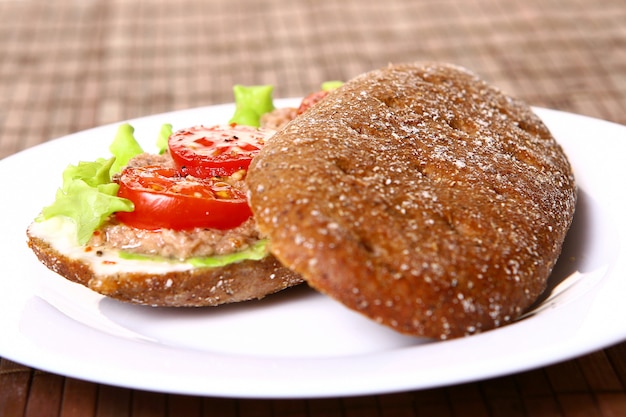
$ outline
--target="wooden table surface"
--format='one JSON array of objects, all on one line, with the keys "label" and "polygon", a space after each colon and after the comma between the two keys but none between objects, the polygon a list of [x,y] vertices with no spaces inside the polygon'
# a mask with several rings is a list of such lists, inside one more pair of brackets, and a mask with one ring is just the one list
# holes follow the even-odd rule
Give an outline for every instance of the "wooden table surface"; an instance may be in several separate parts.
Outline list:
[{"label": "wooden table surface", "polygon": [[[232,84],[274,84],[276,97],[301,96],[317,89],[322,81],[347,78],[388,63],[432,60],[451,62],[468,67],[496,85],[532,104],[626,124],[626,3],[622,0],[245,0],[73,0],[0,0],[0,158],[67,134],[95,126],[156,113],[232,101]],[[319,399],[251,399],[204,397],[143,391],[78,380],[0,358],[0,417],[43,416],[260,416],[613,416],[626,416],[626,342],[581,357],[526,372],[452,386],[391,394]]]}]

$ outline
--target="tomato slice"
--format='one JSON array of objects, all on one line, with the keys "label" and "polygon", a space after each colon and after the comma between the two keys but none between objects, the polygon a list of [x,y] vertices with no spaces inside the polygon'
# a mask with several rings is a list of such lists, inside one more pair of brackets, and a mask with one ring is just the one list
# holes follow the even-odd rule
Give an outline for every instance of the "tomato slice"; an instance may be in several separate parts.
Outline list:
[{"label": "tomato slice", "polygon": [[196,227],[212,228],[225,230],[236,227],[253,215],[243,192],[222,181],[181,176],[177,169],[152,166],[127,168],[120,174],[118,196],[131,200],[135,206],[135,211],[115,213],[118,220],[132,227],[152,230],[164,228],[178,230],[187,230]]},{"label": "tomato slice", "polygon": [[208,178],[218,176],[228,176],[239,170],[247,169],[253,157],[258,153],[265,143],[266,139],[273,135],[274,131],[241,125],[219,125],[210,127],[197,126],[177,131],[170,136],[168,143],[171,156],[181,173],[191,175],[200,178]]},{"label": "tomato slice", "polygon": [[329,91],[323,90],[309,94],[308,96],[304,97],[297,111],[297,116],[303,113],[318,102],[328,95]]}]

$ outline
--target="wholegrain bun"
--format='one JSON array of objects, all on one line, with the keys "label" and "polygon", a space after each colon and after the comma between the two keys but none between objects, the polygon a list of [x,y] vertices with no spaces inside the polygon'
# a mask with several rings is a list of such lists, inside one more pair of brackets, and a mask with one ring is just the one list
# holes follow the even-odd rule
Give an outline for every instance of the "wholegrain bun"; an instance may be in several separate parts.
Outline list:
[{"label": "wholegrain bun", "polygon": [[573,173],[564,152],[541,121],[525,103],[506,95],[463,68],[438,63],[394,65],[355,77],[277,133],[251,164],[247,180],[250,191],[250,201],[260,232],[269,236],[272,252],[280,262],[303,276],[309,285],[376,321],[407,334],[443,339],[478,333],[515,321],[537,298],[544,289],[574,215],[576,188]]}]

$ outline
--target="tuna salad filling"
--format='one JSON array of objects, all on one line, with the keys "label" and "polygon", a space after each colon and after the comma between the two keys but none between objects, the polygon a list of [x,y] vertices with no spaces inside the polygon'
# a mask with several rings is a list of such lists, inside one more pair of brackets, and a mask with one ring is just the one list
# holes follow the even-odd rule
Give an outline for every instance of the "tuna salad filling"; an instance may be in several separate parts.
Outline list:
[{"label": "tuna salad filling", "polygon": [[[257,230],[254,219],[250,218],[237,227],[225,230],[201,228],[195,228],[188,230],[159,229],[151,230],[132,227],[118,221],[115,216],[111,216],[99,229],[95,231],[87,245],[101,251],[118,250],[128,253],[160,257],[182,261],[194,257],[206,257],[228,255],[248,249],[259,242],[262,238]],[[169,154],[158,155],[143,153],[132,158],[128,163],[128,167],[137,167],[155,165],[166,167],[174,166]],[[247,189],[244,181],[245,171],[218,179],[246,193]]]},{"label": "tuna salad filling", "polygon": [[193,257],[205,257],[232,254],[249,248],[262,239],[255,227],[255,221],[251,218],[236,228],[227,230],[207,229],[198,228],[180,231],[171,229],[147,230],[130,227],[113,219],[109,221],[94,233],[89,243],[92,248],[99,250],[119,250],[130,253],[162,257],[179,260],[183,260]]}]

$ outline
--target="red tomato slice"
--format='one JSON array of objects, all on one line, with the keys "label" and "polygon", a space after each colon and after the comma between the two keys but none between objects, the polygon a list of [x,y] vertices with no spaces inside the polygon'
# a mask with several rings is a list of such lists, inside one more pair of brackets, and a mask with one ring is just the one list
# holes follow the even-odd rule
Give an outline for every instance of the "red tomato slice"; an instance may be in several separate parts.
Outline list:
[{"label": "red tomato slice", "polygon": [[119,212],[115,215],[120,221],[132,227],[152,230],[164,228],[179,230],[186,230],[198,227],[221,229],[229,229],[238,226],[252,216],[244,193],[224,182],[219,181],[181,176],[176,169],[153,166],[124,169],[120,177],[118,196],[131,200],[135,206],[135,210],[131,212]]},{"label": "red tomato slice", "polygon": [[315,104],[321,100],[328,95],[329,91],[321,90],[322,91],[315,92],[310,94],[303,99],[297,111],[297,116],[303,113]]},{"label": "red tomato slice", "polygon": [[239,170],[247,169],[253,157],[258,153],[265,143],[266,139],[275,132],[268,129],[258,129],[254,127],[240,125],[210,126],[198,126],[177,131],[171,135],[168,142],[170,153],[176,165],[183,174],[190,175],[200,178],[206,178],[218,176],[228,176]]}]

